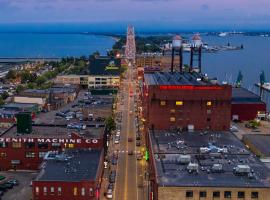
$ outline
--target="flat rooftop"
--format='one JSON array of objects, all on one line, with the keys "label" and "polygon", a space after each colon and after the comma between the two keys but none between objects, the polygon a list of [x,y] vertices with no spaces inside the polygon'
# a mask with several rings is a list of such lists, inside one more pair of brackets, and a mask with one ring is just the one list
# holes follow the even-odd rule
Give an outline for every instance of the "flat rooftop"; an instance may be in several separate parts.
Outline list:
[{"label": "flat rooftop", "polygon": [[74,182],[78,182],[87,180],[91,181],[96,179],[97,174],[102,151],[100,150],[84,150],[80,149],[82,150],[77,150],[67,151],[63,154],[61,154],[61,158],[65,159],[59,159],[47,160],[35,181],[55,181]]},{"label": "flat rooftop", "polygon": [[67,125],[33,125],[32,128],[32,133],[30,134],[18,134],[17,131],[17,126],[13,125],[11,128],[1,134],[0,137],[5,138],[9,137],[16,138],[66,138],[70,138],[70,134],[72,133],[76,133],[84,138],[95,139],[93,138],[97,139],[103,137],[103,134],[105,126],[103,125],[97,125],[100,127],[96,127],[96,125],[87,125],[86,130],[69,129],[68,130]]},{"label": "flat rooftop", "polygon": [[241,87],[239,88],[233,87],[232,90],[232,103],[263,103],[261,100],[260,96],[246,89]]},{"label": "flat rooftop", "polygon": [[[191,133],[187,132],[180,133],[167,131],[151,131],[150,140],[154,156],[154,164],[157,172],[156,176],[158,184],[161,186],[173,186],[184,187],[188,186],[199,187],[235,187],[239,188],[254,187],[264,188],[265,187],[270,187],[270,172],[263,163],[243,145],[243,143],[239,140],[230,132],[195,132]],[[182,165],[179,160],[180,155],[190,155],[190,163],[198,163],[198,172],[196,173],[191,172],[187,169],[188,163]],[[233,171],[239,165],[249,165],[252,175],[253,176],[243,175],[241,176]],[[222,164],[222,171],[218,172],[213,171],[212,168],[214,164]],[[207,152],[201,152],[201,147],[209,149]]]},{"label": "flat rooftop", "polygon": [[203,81],[203,77],[200,73],[194,72],[191,73],[187,72],[179,73],[181,72],[173,72],[175,73],[167,72],[155,72],[153,73],[148,73],[144,74],[144,78],[147,85],[193,85],[200,86],[211,85],[215,85],[217,84],[212,84],[211,81]]},{"label": "flat rooftop", "polygon": [[261,153],[264,155],[262,156],[270,157],[270,150],[269,146],[270,142],[270,135],[268,134],[245,134],[247,135],[243,135],[243,139],[245,143],[246,142],[250,144],[254,147]]}]

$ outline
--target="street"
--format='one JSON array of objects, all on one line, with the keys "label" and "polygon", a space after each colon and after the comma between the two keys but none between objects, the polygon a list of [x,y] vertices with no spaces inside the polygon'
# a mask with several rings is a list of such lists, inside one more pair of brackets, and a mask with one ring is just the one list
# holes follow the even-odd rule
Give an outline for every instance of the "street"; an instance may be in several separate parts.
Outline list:
[{"label": "street", "polygon": [[[115,151],[118,155],[117,165],[112,165],[108,168],[111,170],[116,170],[116,177],[113,194],[113,199],[122,200],[139,200],[146,199],[146,194],[144,188],[144,181],[143,181],[145,166],[145,160],[137,160],[136,155],[141,152],[141,148],[145,148],[142,145],[143,139],[141,136],[140,145],[136,146],[136,138],[137,126],[136,111],[135,106],[137,106],[135,102],[136,95],[136,81],[133,77],[136,73],[132,67],[128,67],[126,74],[126,78],[122,81],[122,90],[119,91],[117,108],[116,113],[122,113],[122,119],[118,126],[121,127],[120,132],[121,132],[119,144],[115,144],[113,139],[110,143],[109,152],[110,157]],[[108,177],[109,172],[105,170],[105,177]],[[103,184],[106,189],[108,183]]]}]

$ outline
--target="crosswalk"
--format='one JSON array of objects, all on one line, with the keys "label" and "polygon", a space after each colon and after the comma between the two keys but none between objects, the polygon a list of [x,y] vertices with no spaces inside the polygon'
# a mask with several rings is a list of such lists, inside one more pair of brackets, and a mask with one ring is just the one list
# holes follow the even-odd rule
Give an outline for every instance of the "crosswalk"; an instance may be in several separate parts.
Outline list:
[{"label": "crosswalk", "polygon": [[[124,153],[122,154],[127,153],[130,151],[126,150],[119,150],[118,153]],[[140,151],[133,151],[133,153],[140,153]],[[117,152],[116,150],[115,152]]]}]

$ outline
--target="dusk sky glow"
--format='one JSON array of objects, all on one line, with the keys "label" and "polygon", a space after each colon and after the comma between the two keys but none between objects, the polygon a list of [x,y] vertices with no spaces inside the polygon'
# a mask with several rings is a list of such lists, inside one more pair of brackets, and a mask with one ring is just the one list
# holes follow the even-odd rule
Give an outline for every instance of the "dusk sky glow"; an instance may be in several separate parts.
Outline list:
[{"label": "dusk sky glow", "polygon": [[182,25],[184,27],[194,27],[198,26],[205,27],[217,27],[244,28],[254,27],[265,29],[269,29],[270,25],[270,0],[178,0],[0,0],[0,23],[11,23],[54,22],[69,22],[92,23],[126,23],[137,23],[142,25],[157,24],[161,24],[168,26]]}]

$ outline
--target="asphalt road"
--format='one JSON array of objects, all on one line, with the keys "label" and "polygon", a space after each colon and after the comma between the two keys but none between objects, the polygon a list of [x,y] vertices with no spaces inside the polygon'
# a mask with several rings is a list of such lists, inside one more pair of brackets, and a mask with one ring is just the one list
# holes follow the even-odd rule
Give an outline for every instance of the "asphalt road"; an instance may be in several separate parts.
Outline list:
[{"label": "asphalt road", "polygon": [[[137,165],[136,154],[135,156],[137,150],[135,145],[136,141],[135,123],[134,100],[134,96],[130,96],[130,91],[135,92],[135,81],[132,80],[133,69],[129,68],[127,72],[127,79],[123,81],[123,90],[124,98],[123,100],[124,104],[120,108],[123,114],[121,126],[121,138],[120,143],[118,148],[119,152],[118,164],[116,170],[117,170],[117,174],[114,193],[114,199],[121,200],[133,200],[144,199],[139,197],[137,183],[138,177]],[[135,153],[132,155],[128,155],[128,151],[132,151]],[[132,138],[133,140],[132,142],[128,142],[128,138]]]}]

